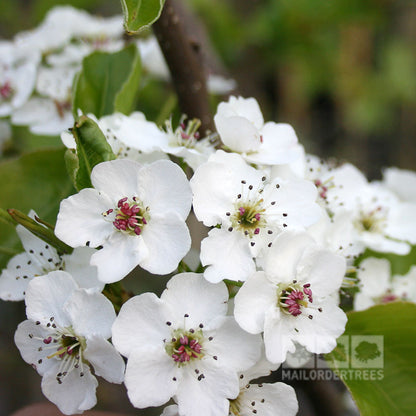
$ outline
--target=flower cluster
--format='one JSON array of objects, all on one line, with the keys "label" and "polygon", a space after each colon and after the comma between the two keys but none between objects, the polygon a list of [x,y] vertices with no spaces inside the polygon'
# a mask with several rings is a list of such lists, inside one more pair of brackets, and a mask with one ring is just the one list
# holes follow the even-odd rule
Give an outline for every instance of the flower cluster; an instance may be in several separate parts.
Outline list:
[{"label": "flower cluster", "polygon": [[[382,181],[370,182],[354,165],[329,163],[306,153],[293,128],[285,123],[266,122],[255,98],[232,97],[218,105],[214,119],[216,132],[200,132],[200,121],[182,116],[177,125],[169,118],[160,127],[140,112],[88,117],[97,124],[115,158],[94,164],[89,178],[91,185],[61,201],[53,236],[69,250],[65,252],[19,224],[16,229],[25,251],[12,257],[0,276],[0,298],[6,301],[26,301],[27,320],[19,325],[14,338],[23,358],[42,376],[42,391],[65,415],[80,413],[96,405],[97,375],[113,383],[124,383],[131,402],[137,409],[173,403],[160,411],[165,415],[193,416],[295,415],[299,409],[294,388],[280,382],[257,383],[255,379],[272,374],[300,346],[315,354],[330,353],[344,331],[348,319],[339,299],[353,286],[353,307],[360,311],[375,304],[399,300],[416,301],[416,278],[414,266],[403,277],[392,273],[385,252],[405,256],[416,242],[416,197],[409,192],[416,182],[415,174],[394,169],[386,170]],[[0,58],[0,116],[10,116],[13,124],[28,124],[35,133],[61,133],[63,144],[74,152],[80,151],[69,127],[74,123],[69,101],[71,82],[84,56],[97,49],[113,51],[123,46],[121,17],[99,20],[71,8],[56,8],[36,30],[19,35],[14,41],[0,45],[11,59]],[[152,292],[130,293],[123,289],[124,278],[137,268],[170,278],[160,296]],[[187,221],[190,211],[206,230],[199,240]],[[186,264],[192,242],[197,248],[198,266],[192,267]],[[140,48],[148,41],[138,40]],[[37,221],[35,212],[28,215]]]},{"label": "flower cluster", "polygon": [[[35,134],[46,135],[57,135],[74,124],[72,108],[72,88],[75,77],[81,66],[83,59],[94,51],[115,52],[121,50],[127,43],[124,37],[123,19],[121,15],[106,18],[90,15],[86,11],[67,6],[58,6],[50,10],[40,25],[34,29],[17,34],[13,40],[0,42],[0,142],[9,138],[11,134],[8,124],[29,126],[30,131]],[[169,81],[169,70],[155,37],[151,36],[133,38],[142,60],[145,70],[150,77]],[[223,94],[233,90],[235,82],[216,75],[212,75],[209,79],[209,90],[215,94]]]}]

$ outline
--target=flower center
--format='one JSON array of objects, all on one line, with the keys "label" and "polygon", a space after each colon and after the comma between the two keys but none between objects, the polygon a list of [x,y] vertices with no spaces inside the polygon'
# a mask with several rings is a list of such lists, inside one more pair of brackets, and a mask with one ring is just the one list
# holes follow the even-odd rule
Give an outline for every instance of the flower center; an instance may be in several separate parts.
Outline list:
[{"label": "flower center", "polygon": [[314,180],[314,183],[318,191],[319,196],[324,200],[328,199],[327,198],[327,194],[328,190],[335,187],[333,183],[333,178],[330,178],[323,182],[319,179]]},{"label": "flower center", "polygon": [[360,217],[357,223],[358,228],[363,231],[381,233],[385,225],[386,221],[386,217],[381,206],[371,211],[366,213],[362,212]]},{"label": "flower center", "polygon": [[282,311],[293,316],[297,316],[302,314],[302,309],[307,307],[309,303],[313,303],[312,292],[309,283],[302,285],[296,283],[294,280],[292,284],[283,288],[279,287],[278,290],[278,304]]},{"label": "flower center", "polygon": [[200,120],[196,119],[192,119],[186,123],[185,121],[185,117],[182,117],[179,126],[173,131],[171,120],[166,121],[166,129],[169,136],[171,145],[175,145],[182,146],[188,148],[194,148],[197,143],[200,136],[198,130],[201,124]]},{"label": "flower center", "polygon": [[174,361],[180,365],[196,359],[200,359],[204,356],[202,344],[203,339],[203,335],[201,330],[195,331],[193,330],[185,331],[178,329],[174,331],[173,330],[171,342],[167,343],[165,347],[166,352],[172,357]]},{"label": "flower center", "polygon": [[75,369],[80,369],[80,377],[84,376],[83,369],[83,364],[87,363],[83,357],[83,352],[86,347],[86,342],[83,337],[76,335],[72,327],[59,327],[54,323],[54,319],[52,317],[49,322],[45,327],[50,330],[50,334],[42,339],[41,339],[44,345],[38,350],[52,350],[51,354],[46,357],[49,359],[54,359],[62,360],[56,375],[57,384],[62,384],[62,378]]},{"label": "flower center", "polygon": [[6,81],[2,84],[0,84],[0,97],[5,101],[7,101],[11,99],[13,95],[14,91],[9,81]]},{"label": "flower center", "polygon": [[229,400],[230,404],[229,411],[230,416],[240,416],[240,413],[242,406],[240,402],[241,394],[236,398],[231,400],[231,399]]},{"label": "flower center", "polygon": [[260,230],[266,226],[265,211],[266,211],[263,205],[264,200],[260,197],[263,190],[262,186],[259,190],[255,191],[253,185],[248,185],[247,190],[246,189],[246,181],[240,181],[243,185],[242,193],[238,194],[235,204],[235,209],[233,214],[227,213],[230,217],[232,226],[230,230],[234,229],[238,229],[251,238],[255,235],[259,234]]},{"label": "flower center", "polygon": [[116,229],[134,235],[140,235],[144,226],[147,224],[149,218],[148,209],[143,207],[143,204],[134,196],[130,201],[126,196],[118,201],[117,207],[115,210],[111,209],[102,214],[106,217],[114,212],[115,214],[113,224]]}]

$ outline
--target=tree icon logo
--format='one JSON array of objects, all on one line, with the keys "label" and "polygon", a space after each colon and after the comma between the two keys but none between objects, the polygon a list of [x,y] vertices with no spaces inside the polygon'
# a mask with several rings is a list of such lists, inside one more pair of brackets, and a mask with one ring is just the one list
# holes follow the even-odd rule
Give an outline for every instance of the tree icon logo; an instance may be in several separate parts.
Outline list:
[{"label": "tree icon logo", "polygon": [[384,338],[380,335],[370,335],[366,336],[351,336],[351,368],[383,368],[384,364]]},{"label": "tree icon logo", "polygon": [[379,346],[375,343],[371,343],[366,341],[362,341],[355,349],[355,358],[362,362],[366,363],[370,360],[373,360],[381,356],[381,352],[378,347]]}]

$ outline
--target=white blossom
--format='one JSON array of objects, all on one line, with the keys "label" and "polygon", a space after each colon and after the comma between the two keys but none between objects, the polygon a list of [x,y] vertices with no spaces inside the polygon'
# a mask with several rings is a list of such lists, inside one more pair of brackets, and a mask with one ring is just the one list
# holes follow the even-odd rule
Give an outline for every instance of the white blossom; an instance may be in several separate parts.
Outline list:
[{"label": "white blossom", "polygon": [[191,180],[191,186],[194,194],[193,205],[196,216],[204,225],[214,227],[201,243],[201,260],[203,265],[209,265],[204,274],[210,282],[217,282],[225,278],[244,281],[255,269],[253,258],[262,255],[262,250],[267,250],[275,236],[284,229],[304,229],[320,219],[322,211],[316,203],[316,188],[311,182],[300,180],[285,180],[278,178],[269,181],[267,171],[257,170],[246,163],[240,155],[218,151],[208,159],[209,160],[198,168]]},{"label": "white blossom", "polygon": [[277,237],[264,259],[264,270],[253,273],[240,289],[235,298],[235,318],[242,328],[251,333],[264,333],[264,338],[267,360],[278,364],[285,360],[287,352],[295,352],[295,341],[305,347],[309,351],[315,353],[328,353],[336,346],[336,338],[342,334],[347,320],[345,313],[337,305],[333,296],[340,288],[345,272],[345,259],[319,247],[310,236],[302,232],[285,231]]},{"label": "white blossom", "polygon": [[[59,270],[64,270],[70,273],[79,286],[83,288],[95,288],[101,291],[105,284],[97,279],[97,267],[90,265],[90,259],[95,250],[87,247],[81,247],[77,248],[70,254],[60,254],[56,249],[39,238],[22,226],[18,224],[16,231],[21,241],[25,251],[12,257],[9,261],[7,267],[2,272],[0,276],[0,297],[2,300],[19,301],[24,299],[26,290],[29,283],[33,278],[47,274],[52,271]],[[32,210],[29,215],[33,219],[36,214]]]},{"label": "white blossom", "polygon": [[93,366],[95,374],[100,376],[113,383],[122,383],[124,376],[124,362],[119,354],[107,340],[111,335],[111,326],[116,316],[111,302],[101,294],[91,289],[80,289],[68,273],[61,271],[55,271],[31,281],[26,292],[26,311],[28,319],[20,324],[15,334],[15,342],[24,360],[35,368],[42,377],[42,392],[48,399],[57,405],[61,412],[68,415],[81,413],[97,404],[95,392],[98,383],[89,366]]},{"label": "white blossom", "polygon": [[363,260],[360,264],[357,271],[357,276],[359,280],[359,287],[360,291],[354,296],[354,310],[364,310],[377,304],[382,304],[395,301],[405,301],[416,302],[416,267],[412,266],[406,275],[392,275],[390,262],[387,259],[370,257]]},{"label": "white blossom", "polygon": [[260,358],[261,337],[248,334],[241,330],[232,317],[226,316],[228,293],[225,283],[211,284],[200,275],[193,273],[185,273],[174,276],[170,281],[159,299],[154,293],[145,293],[132,298],[124,304],[113,326],[113,342],[118,351],[128,358],[125,381],[130,400],[134,406],[139,408],[162,405],[174,396],[181,415],[226,416],[229,411],[229,399],[237,398],[239,391],[239,383],[238,372],[248,369]]},{"label": "white blossom", "polygon": [[228,102],[221,102],[218,106],[214,119],[216,127],[222,141],[227,148],[242,155],[248,162],[253,163],[267,165],[284,164],[292,162],[302,155],[302,147],[298,144],[298,140],[294,130],[289,124],[272,122],[264,123],[263,116],[257,102],[254,98],[247,98],[231,96]]},{"label": "white blossom", "polygon": [[178,166],[171,161],[161,160],[145,166],[126,158],[97,164],[91,172],[91,181],[95,188],[86,188],[62,201],[55,230],[56,235],[64,242],[74,247],[85,246],[96,247],[103,246],[91,256],[91,263],[97,267],[99,279],[106,283],[118,281],[138,265],[155,274],[166,274],[174,271],[180,261],[190,249],[190,236],[185,221],[190,209],[192,195],[186,176]]}]

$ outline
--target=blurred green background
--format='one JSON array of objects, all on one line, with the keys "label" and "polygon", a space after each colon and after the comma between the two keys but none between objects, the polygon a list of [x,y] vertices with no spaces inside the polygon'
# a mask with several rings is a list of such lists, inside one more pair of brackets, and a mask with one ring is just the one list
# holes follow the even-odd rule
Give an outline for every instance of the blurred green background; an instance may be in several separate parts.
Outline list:
[{"label": "blurred green background", "polygon": [[[371,178],[380,178],[381,167],[393,165],[414,170],[416,163],[416,1],[404,0],[186,0],[187,4],[199,19],[198,24],[206,28],[216,56],[223,66],[223,70],[238,82],[238,94],[255,97],[259,101],[265,120],[292,123],[307,151],[326,157],[334,157],[354,163]],[[43,399],[40,390],[40,378],[20,357],[12,339],[17,324],[24,319],[24,304],[2,302],[0,309],[0,415],[7,415],[23,405]],[[78,0],[69,2],[52,0],[1,0],[0,5],[0,38],[10,39],[18,32],[35,27],[51,7],[60,4],[69,4],[106,17],[121,13],[120,2],[113,0]],[[128,403],[124,388],[105,384],[99,386],[100,402],[99,408],[137,413]],[[151,86],[141,97],[139,110],[151,112],[165,101],[164,90]],[[28,134],[19,128],[16,133]]]}]

